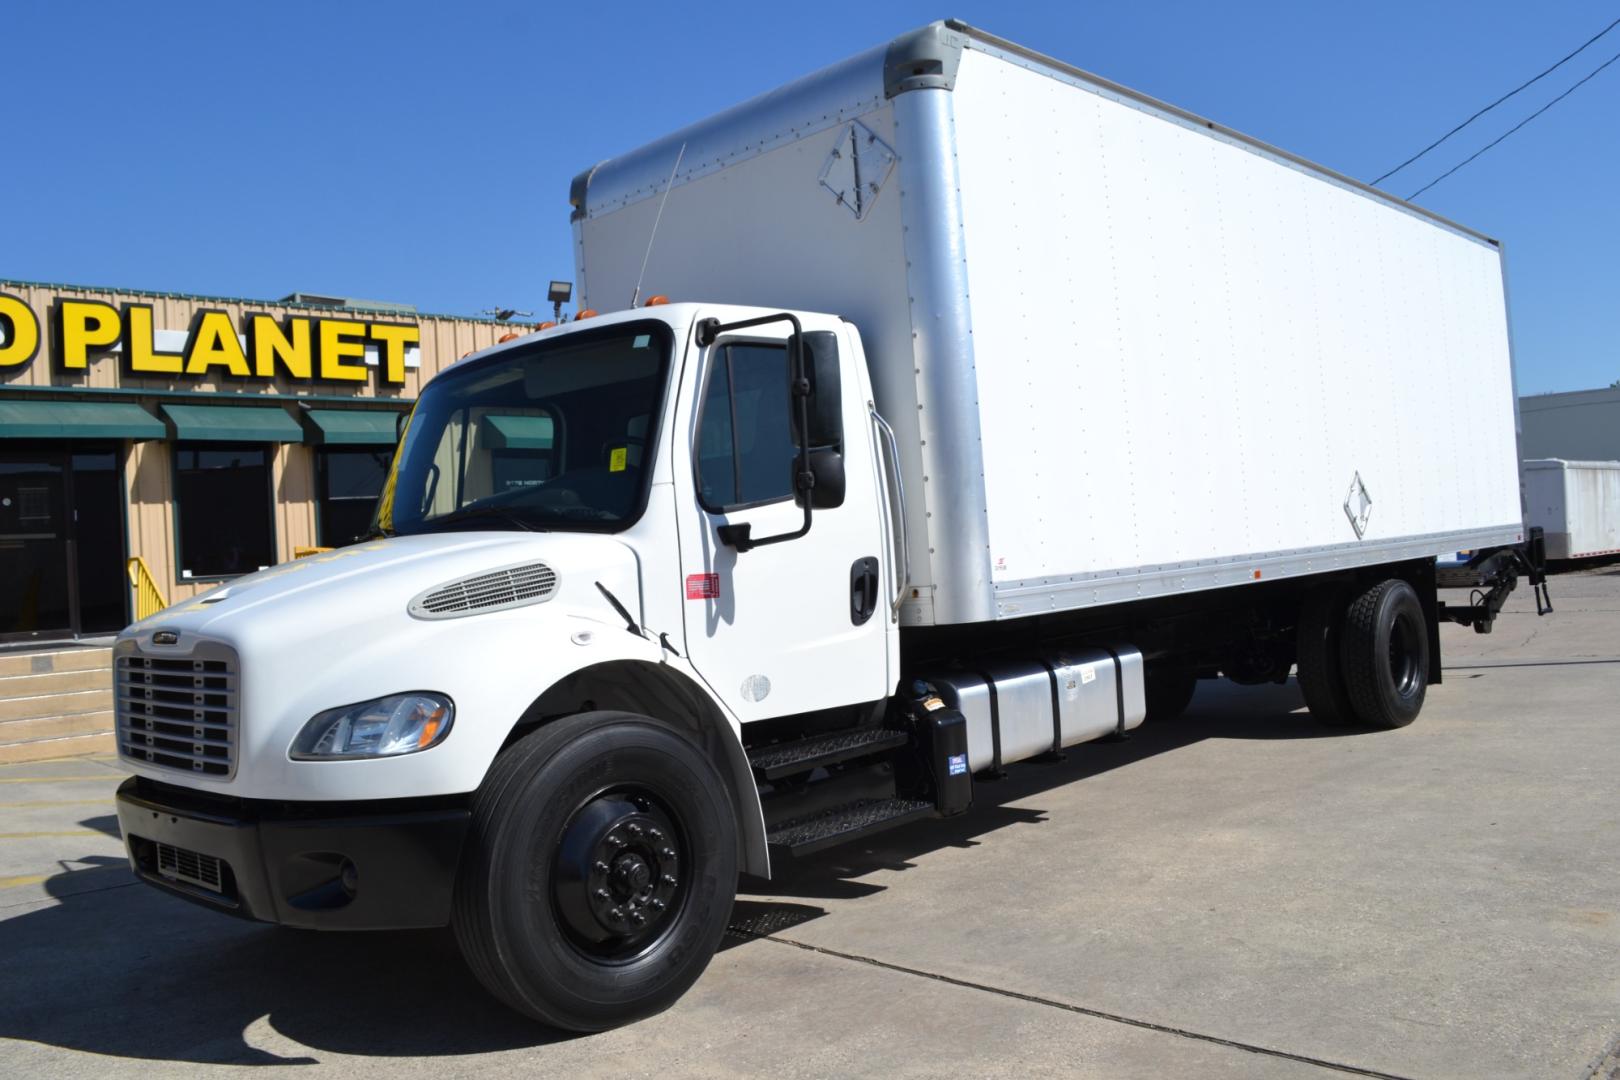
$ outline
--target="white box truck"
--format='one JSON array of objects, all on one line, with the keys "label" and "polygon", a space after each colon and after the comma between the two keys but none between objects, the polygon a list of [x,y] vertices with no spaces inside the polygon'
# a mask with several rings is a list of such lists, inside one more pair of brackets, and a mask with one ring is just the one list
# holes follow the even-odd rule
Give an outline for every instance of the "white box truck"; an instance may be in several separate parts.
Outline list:
[{"label": "white box truck", "polygon": [[[967,811],[976,788],[1015,764],[1180,713],[1200,678],[1282,682],[1295,667],[1311,712],[1326,723],[1392,728],[1412,722],[1440,671],[1440,623],[1487,628],[1519,572],[1536,573],[1520,507],[1511,362],[1499,246],[1481,235],[1219,126],[958,23],[936,23],[580,174],[571,195],[583,309],[575,319],[465,359],[424,387],[400,443],[371,538],[236,580],[127,629],[115,648],[119,746],[135,776],[120,789],[119,813],[133,869],[147,882],[215,909],[294,926],[336,929],[451,925],[477,976],[511,1007],[558,1027],[593,1031],[662,1009],[697,979],[725,931],[739,872],[767,877],[795,856],[918,819]],[[1439,602],[1435,556],[1465,548],[1482,601],[1458,608]]]},{"label": "white box truck", "polygon": [[1565,561],[1620,555],[1620,461],[1568,461],[1560,459],[1525,460],[1523,467],[1528,522],[1544,531],[1547,559]]}]

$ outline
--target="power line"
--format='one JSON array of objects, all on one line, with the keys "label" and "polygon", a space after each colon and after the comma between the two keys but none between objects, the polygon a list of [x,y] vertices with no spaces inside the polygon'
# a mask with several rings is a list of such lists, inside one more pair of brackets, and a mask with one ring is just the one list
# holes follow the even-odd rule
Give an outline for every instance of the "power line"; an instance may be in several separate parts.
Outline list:
[{"label": "power line", "polygon": [[1422,188],[1406,198],[1410,201],[1462,168],[1501,142],[1549,109],[1612,64],[1620,60],[1619,52],[1593,71],[1499,137]]},{"label": "power line", "polygon": [[1540,80],[1557,69],[1603,37],[1620,24],[1619,17],[1579,47],[1537,75],[1478,111],[1427,146],[1395,167],[1370,182],[1375,186],[1427,154],[1485,114]]}]

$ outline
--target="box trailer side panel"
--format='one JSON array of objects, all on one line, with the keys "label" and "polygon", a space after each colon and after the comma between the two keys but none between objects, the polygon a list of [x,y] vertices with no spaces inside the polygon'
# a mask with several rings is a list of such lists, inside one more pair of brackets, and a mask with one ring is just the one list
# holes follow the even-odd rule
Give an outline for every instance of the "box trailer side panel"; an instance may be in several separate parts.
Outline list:
[{"label": "box trailer side panel", "polygon": [[1547,556],[1553,559],[1565,560],[1620,554],[1620,461],[1572,461],[1545,459],[1524,462],[1525,491],[1529,523],[1544,528]]},{"label": "box trailer side panel", "polygon": [[[1500,254],[1493,246],[1086,81],[974,43],[963,54],[953,97],[997,613],[1072,607],[1272,574],[1379,560],[1382,552],[1424,553],[1520,540],[1513,392]],[[1369,501],[1360,536],[1351,517],[1363,508],[1357,477]]]},{"label": "box trailer side panel", "polygon": [[[609,311],[630,302],[645,258],[644,296],[831,311],[859,327],[879,407],[897,430],[907,497],[911,587],[900,617],[906,625],[970,623],[1385,562],[1521,540],[1512,380],[1499,253],[1490,242],[1280,153],[1063,68],[1008,54],[986,35],[941,24],[797,81],[581,174],[572,194],[583,305]],[[938,74],[896,83],[917,48],[936,52]]]}]

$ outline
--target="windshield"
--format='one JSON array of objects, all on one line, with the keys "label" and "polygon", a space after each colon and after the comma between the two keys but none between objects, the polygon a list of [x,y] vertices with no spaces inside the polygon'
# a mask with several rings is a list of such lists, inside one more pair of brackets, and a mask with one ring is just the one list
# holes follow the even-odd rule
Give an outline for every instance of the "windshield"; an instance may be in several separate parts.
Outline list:
[{"label": "windshield", "polygon": [[461,370],[450,369],[426,385],[411,415],[376,514],[379,531],[408,534],[450,528],[618,530],[636,520],[644,506],[651,462],[650,443],[665,384],[672,336],[666,324],[650,321],[616,325],[517,348]]}]

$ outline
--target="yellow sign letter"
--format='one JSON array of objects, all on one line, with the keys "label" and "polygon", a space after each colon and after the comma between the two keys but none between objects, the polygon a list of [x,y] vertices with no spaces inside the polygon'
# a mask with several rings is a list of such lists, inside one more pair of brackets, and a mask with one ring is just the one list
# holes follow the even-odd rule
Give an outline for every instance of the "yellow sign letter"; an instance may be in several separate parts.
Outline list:
[{"label": "yellow sign letter", "polygon": [[261,378],[275,378],[277,364],[284,368],[289,378],[296,380],[309,380],[313,373],[311,330],[309,318],[292,317],[287,320],[285,329],[273,316],[266,314],[255,314],[248,317],[246,332],[249,354],[252,358],[254,374]]},{"label": "yellow sign letter", "polygon": [[0,293],[0,368],[23,366],[32,361],[37,354],[40,338],[38,321],[29,305],[18,298],[8,294]]},{"label": "yellow sign letter", "polygon": [[[363,382],[368,378],[363,364],[366,330],[365,323],[347,320],[319,319],[317,325],[317,356],[320,378],[328,380]],[[361,367],[350,366],[347,360],[362,359]]]},{"label": "yellow sign letter", "polygon": [[104,351],[118,341],[121,329],[119,312],[110,305],[97,301],[59,299],[55,309],[57,355],[59,367],[68,370],[82,370],[87,368],[90,351]]},{"label": "yellow sign letter", "polygon": [[186,375],[206,375],[211,367],[224,367],[231,375],[245,378],[250,375],[247,360],[228,313],[217,310],[206,310],[198,313],[187,343],[185,369]]},{"label": "yellow sign letter", "polygon": [[124,305],[124,347],[127,370],[134,374],[181,374],[183,370],[183,358],[181,354],[156,351],[152,306],[147,304],[130,303]]},{"label": "yellow sign letter", "polygon": [[420,330],[418,326],[405,324],[372,323],[369,331],[371,339],[379,344],[381,352],[381,364],[386,382],[395,385],[402,385],[405,381],[405,361],[406,351],[409,346],[420,344]]}]

